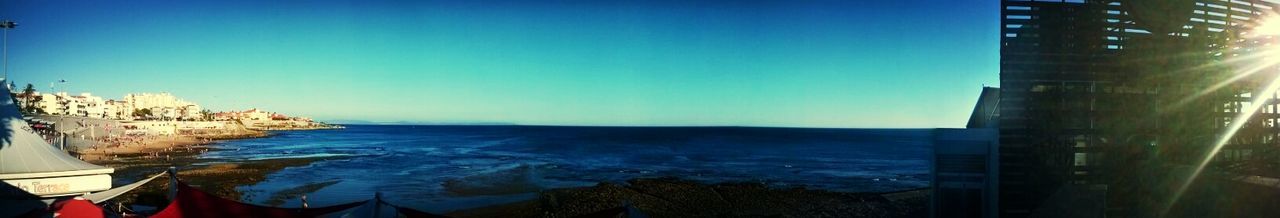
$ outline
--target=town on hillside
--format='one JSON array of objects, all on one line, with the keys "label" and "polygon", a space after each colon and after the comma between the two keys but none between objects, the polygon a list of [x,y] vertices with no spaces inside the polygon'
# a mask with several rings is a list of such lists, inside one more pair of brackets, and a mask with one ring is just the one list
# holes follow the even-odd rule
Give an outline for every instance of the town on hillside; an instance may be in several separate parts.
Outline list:
[{"label": "town on hillside", "polygon": [[58,144],[66,142],[68,151],[105,146],[119,146],[122,139],[145,137],[189,137],[195,139],[225,139],[263,136],[265,130],[307,130],[341,128],[337,126],[315,121],[307,117],[293,116],[257,109],[238,111],[213,112],[193,102],[187,101],[168,93],[132,93],[124,95],[120,100],[109,99],[87,93],[73,95],[66,92],[38,92],[29,83],[25,88],[19,89],[11,95],[26,119],[37,132],[41,132],[51,142]]}]

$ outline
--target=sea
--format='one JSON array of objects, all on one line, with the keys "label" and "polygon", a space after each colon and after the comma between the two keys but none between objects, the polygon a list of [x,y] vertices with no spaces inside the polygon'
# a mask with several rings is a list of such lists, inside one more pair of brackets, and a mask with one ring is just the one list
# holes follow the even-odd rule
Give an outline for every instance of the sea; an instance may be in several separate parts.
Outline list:
[{"label": "sea", "polygon": [[349,125],[344,129],[274,132],[272,137],[225,141],[212,145],[220,148],[202,154],[200,158],[225,162],[283,158],[336,157],[302,166],[286,168],[270,174],[260,183],[238,187],[247,202],[294,207],[302,204],[296,197],[280,198],[306,184],[323,184],[319,189],[306,193],[309,205],[320,206],[370,199],[379,192],[386,202],[437,213],[535,199],[539,190],[572,187],[593,186],[602,182],[625,183],[628,179],[671,177],[710,183],[757,183],[780,188],[803,188],[848,192],[887,192],[927,187],[931,149],[930,129],[849,129],[726,127],[586,127],[495,125]]}]

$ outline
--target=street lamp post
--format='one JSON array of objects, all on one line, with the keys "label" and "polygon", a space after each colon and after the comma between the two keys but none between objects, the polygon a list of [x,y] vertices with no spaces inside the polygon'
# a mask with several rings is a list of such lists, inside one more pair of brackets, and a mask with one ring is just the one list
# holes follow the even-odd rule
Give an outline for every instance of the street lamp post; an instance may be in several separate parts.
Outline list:
[{"label": "street lamp post", "polygon": [[0,28],[3,28],[3,70],[3,77],[2,79],[7,81],[8,66],[7,49],[7,32],[11,29],[15,28],[17,25],[17,23],[10,20],[4,20],[0,22]]}]

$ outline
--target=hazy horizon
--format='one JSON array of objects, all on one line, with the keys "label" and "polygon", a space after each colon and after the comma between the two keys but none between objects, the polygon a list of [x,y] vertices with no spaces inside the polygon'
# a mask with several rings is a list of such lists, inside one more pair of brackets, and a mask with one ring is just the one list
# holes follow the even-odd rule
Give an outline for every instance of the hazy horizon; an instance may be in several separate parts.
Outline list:
[{"label": "hazy horizon", "polygon": [[487,2],[299,1],[271,2],[245,1],[187,2],[144,1],[104,2],[0,0],[0,18],[18,21],[19,27],[9,31],[9,74],[19,88],[29,82],[47,93],[51,81],[68,80],[56,89],[117,99],[132,92],[168,92],[216,111],[255,108],[324,120],[437,123],[508,123],[526,125],[607,126],[717,126],[899,128],[962,127],[983,85],[998,85],[999,2],[905,1],[872,2],[674,1],[491,1]]},{"label": "hazy horizon", "polygon": [[876,130],[931,130],[937,128],[925,127],[901,127],[897,128],[885,127],[822,127],[800,126],[762,126],[740,125],[571,125],[556,125],[534,124],[527,124],[503,122],[468,122],[464,121],[452,122],[410,121],[379,121],[357,120],[316,120],[319,122],[324,122],[328,124],[348,125],[389,126],[518,126],[541,127],[579,127],[628,128],[765,128],[794,129],[853,129]]}]

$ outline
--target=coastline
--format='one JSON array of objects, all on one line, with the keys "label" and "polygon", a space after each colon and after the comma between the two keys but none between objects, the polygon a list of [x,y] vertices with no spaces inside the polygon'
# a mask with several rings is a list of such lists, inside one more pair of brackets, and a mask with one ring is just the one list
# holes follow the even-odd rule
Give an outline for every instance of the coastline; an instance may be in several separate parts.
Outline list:
[{"label": "coastline", "polygon": [[[225,198],[239,201],[255,193],[242,193],[236,189],[240,186],[251,185],[263,181],[270,174],[285,168],[292,167],[305,166],[318,161],[338,159],[338,157],[273,159],[263,160],[213,163],[207,164],[197,164],[194,153],[188,153],[192,155],[174,159],[168,162],[143,161],[131,162],[118,162],[104,165],[115,167],[117,178],[132,181],[151,175],[162,172],[170,166],[177,166],[179,178],[184,182],[214,195]],[[141,205],[153,207],[160,207],[167,204],[166,196],[168,189],[168,180],[162,180],[151,182],[135,190],[118,197],[116,201],[124,205]]]},{"label": "coastline", "polygon": [[187,155],[180,152],[175,153],[175,149],[185,149],[187,153],[195,149],[208,149],[207,145],[222,140],[230,140],[269,137],[269,133],[262,131],[254,131],[232,134],[201,135],[179,136],[153,136],[131,137],[119,137],[107,142],[95,142],[94,146],[75,151],[69,152],[87,161],[116,159],[121,157],[164,158],[173,158],[180,155]]},{"label": "coastline", "polygon": [[[625,201],[646,214],[657,217],[684,216],[724,216],[735,217],[748,216],[815,217],[927,217],[928,189],[916,189],[885,193],[862,193],[830,191],[821,189],[769,186],[758,183],[737,182],[710,184],[677,178],[632,178],[625,182],[605,182],[598,185],[540,190],[525,190],[520,193],[533,193],[533,199],[511,203],[481,206],[451,211],[431,211],[455,217],[570,217],[619,206]],[[197,159],[201,153],[221,149],[210,144],[226,140],[273,136],[266,132],[257,136],[225,137],[216,139],[193,137],[161,137],[149,140],[150,144],[117,150],[111,156],[86,153],[81,156],[93,158],[90,162],[115,168],[114,177],[119,185],[161,172],[170,166],[178,166],[180,178],[185,182],[221,197],[237,200],[267,198],[267,202],[252,202],[268,206],[309,194],[343,180],[299,182],[296,187],[266,192],[237,190],[238,187],[257,184],[265,180],[268,175],[290,167],[304,167],[319,161],[340,159],[348,157],[331,157],[246,160]],[[134,208],[141,213],[166,204],[167,181],[154,181],[136,190],[118,198],[117,203],[143,206]]]},{"label": "coastline", "polygon": [[246,127],[250,130],[261,131],[290,131],[313,130],[322,130],[341,129],[345,129],[345,126],[329,124],[322,124],[324,125],[310,126],[286,127]]},{"label": "coastline", "polygon": [[[222,141],[267,137],[273,135],[265,131],[248,131],[237,134],[227,134],[187,136],[141,137],[120,146],[95,146],[72,154],[90,163],[114,168],[113,178],[118,185],[126,184],[165,171],[169,166],[177,167],[179,177],[182,181],[221,197],[238,200],[251,193],[241,193],[235,189],[240,186],[251,185],[264,180],[271,173],[290,167],[305,166],[317,161],[337,159],[341,157],[290,158],[227,162],[217,159],[198,159],[199,154],[220,149],[209,145]],[[116,202],[122,205],[138,205],[152,207],[160,207],[167,204],[166,195],[168,188],[168,180],[160,179],[146,184],[117,198]]]},{"label": "coastline", "polygon": [[624,202],[652,217],[928,217],[929,189],[925,188],[883,193],[860,193],[838,192],[801,188],[771,188],[759,183],[731,183],[705,184],[689,180],[668,178],[642,178],[629,180],[624,184],[604,182],[594,186],[570,188],[553,189],[540,192],[535,199],[519,202],[454,211],[445,214],[454,217],[574,217],[621,206]]}]

